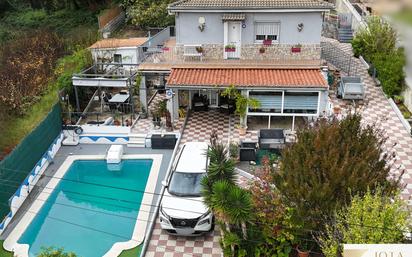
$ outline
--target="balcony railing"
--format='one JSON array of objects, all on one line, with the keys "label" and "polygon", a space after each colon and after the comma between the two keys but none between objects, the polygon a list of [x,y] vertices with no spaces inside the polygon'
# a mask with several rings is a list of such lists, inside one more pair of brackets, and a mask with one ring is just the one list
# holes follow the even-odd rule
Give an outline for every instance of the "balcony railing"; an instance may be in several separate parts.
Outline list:
[{"label": "balcony railing", "polygon": [[314,44],[301,46],[285,45],[280,44],[265,46],[258,44],[241,45],[239,49],[234,50],[239,52],[240,58],[229,58],[234,56],[232,53],[234,49],[230,49],[222,44],[207,44],[209,45],[196,44],[186,45],[162,46],[144,49],[144,59],[142,63],[157,64],[170,64],[201,63],[208,64],[229,62],[234,63],[254,65],[283,65],[286,63],[303,65],[307,63],[311,65],[320,63],[321,51],[320,44]]}]

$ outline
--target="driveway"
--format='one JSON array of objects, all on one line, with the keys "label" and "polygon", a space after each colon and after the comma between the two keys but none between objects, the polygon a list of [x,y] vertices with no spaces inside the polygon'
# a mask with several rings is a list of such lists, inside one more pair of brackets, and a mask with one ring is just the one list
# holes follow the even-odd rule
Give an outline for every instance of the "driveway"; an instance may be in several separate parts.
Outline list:
[{"label": "driveway", "polygon": [[[387,139],[386,146],[386,151],[396,153],[396,160],[392,167],[392,175],[399,176],[403,170],[404,174],[401,181],[405,188],[402,192],[402,198],[406,200],[410,200],[412,194],[412,139],[409,132],[402,124],[395,112],[392,108],[381,87],[377,87],[373,80],[369,75],[365,67],[357,70],[365,83],[366,87],[366,99],[364,105],[360,110],[364,121],[370,124],[375,124],[383,131],[384,135]],[[336,41],[331,41],[338,48],[348,53],[352,54],[352,48],[350,44],[340,43]],[[334,105],[342,106],[342,109],[347,109],[352,103],[338,99],[331,95]],[[357,59],[358,67],[362,67],[361,61]]]}]

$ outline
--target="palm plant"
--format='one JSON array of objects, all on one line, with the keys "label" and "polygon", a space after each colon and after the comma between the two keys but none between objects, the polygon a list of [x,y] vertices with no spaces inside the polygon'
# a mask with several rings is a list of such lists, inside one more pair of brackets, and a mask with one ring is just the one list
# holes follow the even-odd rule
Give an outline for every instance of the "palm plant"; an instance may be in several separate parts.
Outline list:
[{"label": "palm plant", "polygon": [[[211,199],[211,205],[218,217],[221,217],[224,222],[228,224],[233,224],[241,227],[242,229],[243,238],[247,239],[246,223],[250,220],[253,207],[252,206],[252,202],[250,194],[246,191],[238,186],[227,181],[217,181],[213,186],[213,193]],[[229,232],[231,227],[227,226]]]}]

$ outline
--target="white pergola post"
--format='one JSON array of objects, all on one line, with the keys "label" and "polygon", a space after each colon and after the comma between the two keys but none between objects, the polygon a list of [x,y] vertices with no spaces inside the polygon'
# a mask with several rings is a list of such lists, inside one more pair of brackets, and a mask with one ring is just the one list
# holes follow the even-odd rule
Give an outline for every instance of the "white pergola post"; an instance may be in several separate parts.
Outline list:
[{"label": "white pergola post", "polygon": [[144,75],[141,75],[141,79],[140,83],[139,92],[140,105],[139,109],[141,110],[143,106],[148,114],[147,97],[147,93],[146,78]]}]

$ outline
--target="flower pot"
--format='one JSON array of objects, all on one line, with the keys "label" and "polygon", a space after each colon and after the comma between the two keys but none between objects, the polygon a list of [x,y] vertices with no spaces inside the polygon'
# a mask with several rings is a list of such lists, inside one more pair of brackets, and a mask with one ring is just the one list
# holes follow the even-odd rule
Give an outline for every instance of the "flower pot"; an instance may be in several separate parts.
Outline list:
[{"label": "flower pot", "polygon": [[299,47],[292,47],[291,49],[292,53],[300,53],[301,52],[301,48]]},{"label": "flower pot", "polygon": [[263,45],[268,46],[272,45],[272,40],[263,40]]},{"label": "flower pot", "polygon": [[247,129],[246,127],[240,127],[238,128],[239,132],[239,135],[243,136],[246,135]]},{"label": "flower pot", "polygon": [[225,48],[225,52],[234,52],[237,50],[234,48]]},{"label": "flower pot", "polygon": [[309,257],[310,253],[310,251],[305,251],[301,250],[298,248],[296,248],[298,257]]},{"label": "flower pot", "polygon": [[265,54],[265,49],[264,48],[260,48],[259,51],[259,53],[263,54],[264,52]]},{"label": "flower pot", "polygon": [[122,125],[121,124],[120,121],[116,119],[116,120],[113,121],[113,125],[118,126]]}]

